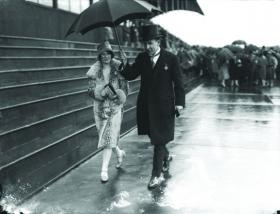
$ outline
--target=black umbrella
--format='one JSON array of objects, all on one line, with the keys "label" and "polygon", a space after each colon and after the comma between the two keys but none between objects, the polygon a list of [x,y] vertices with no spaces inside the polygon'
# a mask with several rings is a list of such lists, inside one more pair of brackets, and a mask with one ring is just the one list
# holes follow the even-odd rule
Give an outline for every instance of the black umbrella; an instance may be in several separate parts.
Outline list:
[{"label": "black umbrella", "polygon": [[259,50],[260,48],[257,46],[253,44],[250,44],[246,46],[245,51],[249,53],[251,53]]},{"label": "black umbrella", "polygon": [[243,40],[236,40],[232,42],[232,45],[242,45],[246,46],[248,44]]},{"label": "black umbrella", "polygon": [[89,31],[96,28],[108,26],[113,28],[115,32],[119,47],[121,50],[119,39],[115,27],[116,26],[126,20],[145,18],[149,18],[153,16],[154,13],[161,13],[161,10],[154,6],[149,3],[142,0],[100,0],[89,7],[85,10],[76,18],[66,34],[66,36],[74,32],[84,34]]},{"label": "black umbrella", "polygon": [[237,45],[228,45],[224,47],[227,48],[234,54],[239,54],[244,52],[244,49]]},{"label": "black umbrella", "polygon": [[226,47],[223,47],[217,54],[218,58],[220,58],[222,60],[229,60],[234,58],[234,55],[230,49]]}]

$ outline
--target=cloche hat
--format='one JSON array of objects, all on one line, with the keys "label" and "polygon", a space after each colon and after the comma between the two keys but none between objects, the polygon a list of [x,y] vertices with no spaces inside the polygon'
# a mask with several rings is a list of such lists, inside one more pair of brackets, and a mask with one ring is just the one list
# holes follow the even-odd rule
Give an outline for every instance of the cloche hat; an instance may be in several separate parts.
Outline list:
[{"label": "cloche hat", "polygon": [[99,44],[97,48],[98,54],[98,56],[104,52],[109,52],[111,55],[113,59],[114,55],[113,50],[112,48],[109,42],[110,41],[104,41],[103,43]]}]

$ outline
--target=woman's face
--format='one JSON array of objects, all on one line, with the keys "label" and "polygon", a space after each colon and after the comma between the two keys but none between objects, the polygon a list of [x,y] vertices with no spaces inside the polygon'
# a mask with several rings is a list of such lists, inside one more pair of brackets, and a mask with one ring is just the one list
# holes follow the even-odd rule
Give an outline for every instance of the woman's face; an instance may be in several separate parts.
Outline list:
[{"label": "woman's face", "polygon": [[110,53],[111,52],[105,51],[100,54],[100,59],[102,64],[109,64],[111,62],[112,56]]}]

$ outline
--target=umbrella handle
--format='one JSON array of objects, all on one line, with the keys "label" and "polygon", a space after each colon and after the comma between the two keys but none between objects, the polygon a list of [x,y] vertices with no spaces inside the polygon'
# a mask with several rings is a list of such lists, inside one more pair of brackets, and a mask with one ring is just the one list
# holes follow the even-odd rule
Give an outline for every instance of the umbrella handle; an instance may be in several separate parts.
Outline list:
[{"label": "umbrella handle", "polygon": [[[116,28],[115,24],[113,28],[116,36],[119,49],[120,53],[120,57],[124,52],[121,47],[120,42],[120,41]],[[121,56],[120,58],[122,59],[120,59],[122,63],[122,64],[126,64],[126,60],[124,60]]]},{"label": "umbrella handle", "polygon": [[116,37],[119,49],[121,50],[119,51],[122,51],[121,44],[120,46],[120,41],[116,28],[115,24],[113,28],[116,36]]}]

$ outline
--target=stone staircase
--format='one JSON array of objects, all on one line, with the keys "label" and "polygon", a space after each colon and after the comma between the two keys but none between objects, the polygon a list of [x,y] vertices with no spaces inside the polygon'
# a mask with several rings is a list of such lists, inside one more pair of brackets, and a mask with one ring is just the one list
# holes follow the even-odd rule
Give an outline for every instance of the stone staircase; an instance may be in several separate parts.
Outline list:
[{"label": "stone staircase", "polygon": [[[85,75],[90,66],[96,60],[97,52],[97,44],[90,43],[33,38],[0,35],[0,185],[6,196],[12,195],[17,200],[24,200],[43,188],[96,153],[98,137],[92,113],[92,101],[87,94],[88,81]],[[140,80],[130,81],[130,92],[125,108],[123,123],[121,131],[122,135],[135,127],[135,105],[140,84]],[[139,51],[134,48],[123,47],[127,55],[132,61]],[[112,48],[118,50],[117,45]]]}]

